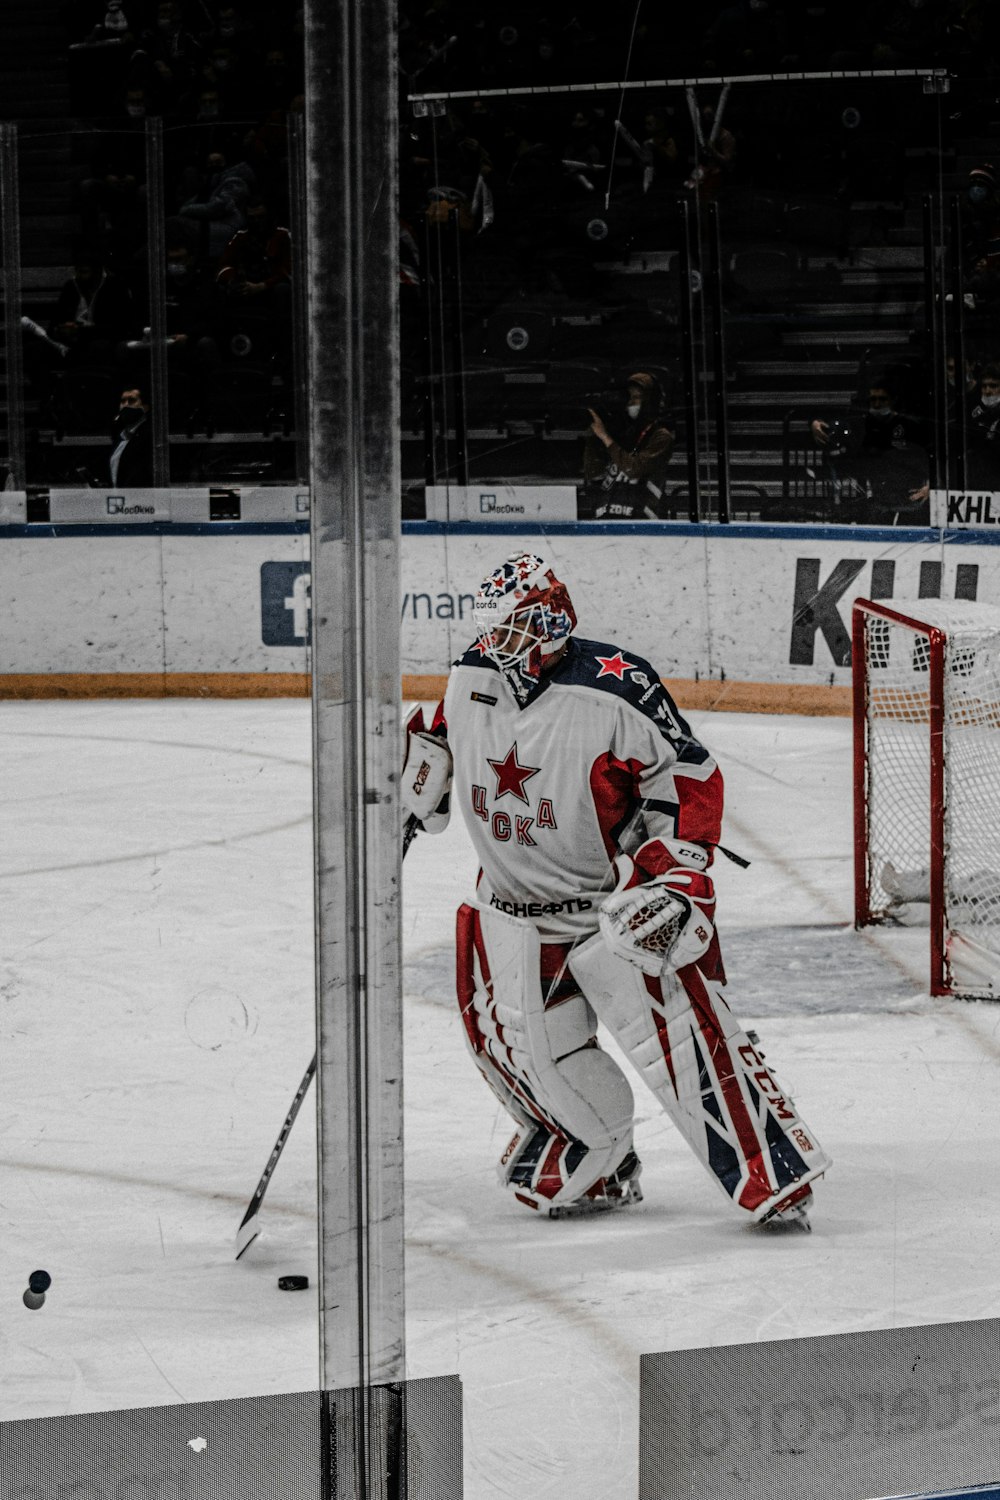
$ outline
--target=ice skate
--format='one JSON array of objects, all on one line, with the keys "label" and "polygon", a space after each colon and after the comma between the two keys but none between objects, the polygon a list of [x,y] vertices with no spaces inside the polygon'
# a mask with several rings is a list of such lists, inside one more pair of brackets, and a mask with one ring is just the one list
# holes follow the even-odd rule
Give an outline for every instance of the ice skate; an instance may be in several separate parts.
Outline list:
[{"label": "ice skate", "polygon": [[553,1219],[575,1217],[625,1208],[642,1201],[643,1196],[640,1184],[641,1164],[634,1152],[629,1152],[617,1170],[607,1178],[602,1178],[578,1200],[572,1203],[550,1208],[548,1216]]},{"label": "ice skate", "polygon": [[759,1220],[756,1226],[772,1233],[791,1231],[811,1232],[809,1212],[813,1202],[813,1195],[810,1185],[805,1185],[795,1190]]}]

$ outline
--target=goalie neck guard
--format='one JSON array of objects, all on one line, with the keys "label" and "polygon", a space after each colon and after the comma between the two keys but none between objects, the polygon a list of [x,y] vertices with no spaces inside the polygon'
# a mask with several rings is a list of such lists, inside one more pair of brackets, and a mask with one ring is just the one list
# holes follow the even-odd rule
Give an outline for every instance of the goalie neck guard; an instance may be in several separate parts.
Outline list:
[{"label": "goalie neck guard", "polygon": [[578,622],[566,587],[539,556],[526,552],[513,554],[481,583],[472,608],[480,650],[496,664],[519,705],[523,707],[539,689],[546,660],[560,652]]}]

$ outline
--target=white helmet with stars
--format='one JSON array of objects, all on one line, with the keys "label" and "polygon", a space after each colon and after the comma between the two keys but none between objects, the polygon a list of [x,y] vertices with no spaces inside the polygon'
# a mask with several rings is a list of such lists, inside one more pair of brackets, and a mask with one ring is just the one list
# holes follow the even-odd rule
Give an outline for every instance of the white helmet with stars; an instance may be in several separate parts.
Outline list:
[{"label": "white helmet with stars", "polygon": [[528,552],[515,553],[483,580],[476,595],[472,611],[480,650],[497,665],[521,702],[539,681],[545,660],[561,650],[578,622],[568,591],[541,557]]}]

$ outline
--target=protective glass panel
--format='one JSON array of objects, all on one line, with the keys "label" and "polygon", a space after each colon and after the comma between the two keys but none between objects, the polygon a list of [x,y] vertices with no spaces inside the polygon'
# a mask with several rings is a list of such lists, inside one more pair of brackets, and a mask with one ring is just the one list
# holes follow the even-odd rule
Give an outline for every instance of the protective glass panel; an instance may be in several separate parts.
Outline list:
[{"label": "protective glass panel", "polygon": [[[719,162],[708,201],[717,203],[722,235],[722,298],[725,308],[725,384],[733,515],[740,518],[927,525],[935,414],[932,372],[944,360],[926,304],[934,247],[926,241],[934,221],[928,206],[937,201],[942,95],[925,92],[922,77],[736,83],[722,91],[724,145],[731,141],[731,163]],[[897,127],[902,115],[908,120],[905,138]]]},{"label": "protective glass panel", "polygon": [[[982,1200],[980,1131],[995,1139],[991,1090],[973,1085],[993,1017],[974,1014],[975,1037],[959,1043],[956,1068],[971,1109],[942,1169],[926,1170],[954,1116],[954,1091],[924,1085],[922,1047],[941,1059],[940,1014],[913,1000],[927,994],[927,951],[851,933],[850,727],[846,720],[776,719],[708,711],[682,653],[726,615],[726,598],[706,599],[705,583],[730,541],[647,529],[640,536],[546,529],[544,522],[487,531],[481,526],[403,536],[403,656],[429,720],[435,711],[428,678],[459,658],[446,709],[457,762],[448,827],[416,839],[405,865],[408,1291],[409,1357],[440,1369],[451,1359],[462,1375],[467,1425],[467,1487],[486,1496],[497,1488],[633,1498],[638,1486],[635,1368],[642,1353],[837,1334],[864,1326],[976,1317],[989,1272],[947,1226],[994,1213]],[[717,852],[711,869],[739,1075],[749,1060],[753,1085],[798,1114],[788,1133],[834,1159],[823,1180],[813,1180],[812,1236],[746,1224],[718,1187],[730,1140],[716,1129],[732,1101],[714,1099],[712,1049],[706,1044],[695,1090],[703,1115],[674,1111],[649,1087],[667,1050],[683,1072],[684,1040],[637,1002],[628,1027],[614,1001],[593,985],[597,1041],[627,1079],[635,1101],[631,1145],[642,1167],[641,1188],[553,1220],[544,1207],[580,1159],[518,1118],[518,1100],[489,1091],[489,1057],[525,1062],[518,1010],[548,995],[558,964],[539,981],[517,942],[485,953],[453,926],[455,909],[475,896],[499,916],[545,929],[557,904],[605,894],[573,889],[581,853],[570,837],[533,885],[547,847],[610,790],[595,766],[600,752],[628,760],[621,741],[594,749],[604,692],[644,694],[657,674],[669,675],[691,733],[717,757],[726,783],[725,845],[753,862],[745,872]],[[538,706],[556,699],[559,679],[523,711],[512,710],[507,685],[472,652],[476,585],[501,586],[504,560],[522,548],[542,556],[568,588],[578,616],[579,667],[546,736],[537,729]],[[858,317],[886,316],[886,332],[926,358],[922,202],[936,167],[904,154],[911,111],[888,101],[881,117],[910,184],[891,193],[885,212],[904,228],[898,297],[874,296]],[[716,205],[723,275],[738,247],[727,239],[727,185],[692,217],[706,279],[697,368],[712,371],[720,325],[727,360],[753,315],[724,298],[721,321],[712,306],[711,204]],[[763,181],[773,169],[763,128],[773,118],[794,129],[778,84],[733,84],[722,120]],[[781,423],[794,401],[828,388],[801,384],[801,349],[779,409],[764,372],[751,368],[753,403],[725,403],[728,423],[773,415],[771,489],[730,514],[766,518],[782,484]],[[819,557],[805,538],[793,629],[816,630],[826,580],[862,567],[849,540]],[[825,306],[839,328],[866,277],[844,289],[837,237],[815,242],[796,219],[804,251],[840,265]],[[696,389],[702,447],[714,460],[719,408],[711,379]],[[695,1493],[731,1488],[734,1467],[772,1493],[773,1470],[727,1448],[725,1478]],[[887,92],[904,88],[921,131],[939,107],[916,79],[886,81]],[[515,983],[489,1023],[485,966]],[[567,934],[571,974],[597,923],[593,912]],[[849,405],[866,345],[850,344],[826,358],[850,367]],[[689,173],[696,146],[684,89],[676,97]],[[708,1452],[721,1440],[707,1395],[699,1437]],[[801,177],[786,189],[780,213],[796,211],[806,197]],[[710,466],[704,515],[722,511]],[[728,1421],[745,1401],[745,1383],[722,1403]],[[573,1055],[573,1039],[552,1036],[553,1056]],[[813,520],[836,518],[823,497],[807,512]],[[857,190],[868,232],[877,211]],[[718,665],[727,665],[739,644],[727,637]],[[718,108],[719,84],[696,92]],[[779,317],[775,297],[763,306],[767,323]],[[934,1205],[942,1192],[952,1205],[944,1218]],[[670,802],[691,792],[679,777]],[[678,1428],[691,1441],[690,1407]],[[944,1483],[970,1477],[958,1464]],[[928,478],[929,442],[919,454]]]},{"label": "protective glass panel", "polygon": [[[575,518],[591,519],[686,515],[690,504],[684,463],[685,389],[681,358],[682,211],[687,173],[683,94],[666,88],[655,92],[560,94],[528,99],[492,97],[416,102],[404,122],[401,147],[404,514],[421,515],[423,486],[433,488],[428,516],[464,515],[464,486],[472,486],[475,517],[510,518],[529,513]],[[503,494],[508,485],[527,492],[549,487],[540,501]],[[629,415],[628,379],[641,376]]]},{"label": "protective glass panel", "polygon": [[998,1324],[992,1320],[862,1332],[650,1355],[642,1360],[642,1451],[639,1500],[664,1500],[723,1491],[735,1466],[743,1473],[749,1500],[824,1500],[829,1495],[915,1497],[932,1490],[944,1500],[958,1495],[995,1493],[1000,1454],[996,1431],[997,1387],[991,1373],[997,1350]]},{"label": "protective glass panel", "polygon": [[[996,442],[1000,427],[1000,368],[997,364],[1000,311],[994,231],[999,191],[992,163],[978,148],[982,142],[973,131],[955,129],[952,138],[951,172],[944,178],[934,220],[939,271],[938,302],[942,310],[938,338],[944,357],[945,376],[939,396],[940,460],[938,479],[952,492],[972,491],[979,495],[996,490],[1000,476]],[[956,83],[956,92],[963,107],[959,120],[976,118],[975,94],[967,84]]]},{"label": "protective glass panel", "polygon": [[22,286],[20,201],[21,167],[19,156],[20,139],[16,126],[3,121],[0,125],[0,318],[0,356],[6,419],[0,444],[0,481],[6,489],[24,488],[26,472],[26,441],[24,417],[24,346],[22,316],[23,290]]},{"label": "protective glass panel", "polygon": [[[75,230],[39,265],[40,247],[28,242],[23,343],[32,485],[147,489],[156,482],[178,485],[241,483],[245,486],[303,482],[308,472],[303,430],[305,341],[300,116],[293,111],[286,121],[257,129],[253,120],[183,125],[138,117],[124,125],[67,135],[64,149],[72,167],[65,208]],[[31,134],[21,146],[29,189],[33,164]],[[134,409],[146,414],[133,431],[126,426]]]},{"label": "protective glass panel", "polygon": [[[237,1265],[233,1237],[310,1058],[312,1026],[309,722],[302,701],[7,705],[12,760],[5,1051],[5,1281],[17,1289],[41,1266],[54,1276],[43,1307],[21,1305],[1,1387],[7,1418],[309,1390],[316,1367],[313,1092],[308,1092],[267,1195],[265,1231]],[[841,1330],[861,1322],[975,1315],[990,1295],[990,1267],[953,1225],[993,1233],[978,1157],[994,1129],[995,1095],[979,1034],[950,1065],[964,1101],[926,1081],[939,1022],[911,1005],[924,980],[876,950],[846,944],[849,782],[846,725],[709,714],[677,696],[695,734],[719,757],[729,789],[728,840],[753,854],[751,874],[718,860],[713,868],[731,993],[749,1045],[785,1074],[838,1164],[819,1188],[815,1237],[769,1241],[744,1228],[606,1025],[597,1034],[633,1086],[645,1201],[625,1193],[596,1213],[552,1221],[495,1184],[516,1123],[478,1076],[455,994],[454,910],[474,893],[479,860],[458,808],[440,838],[421,835],[406,863],[407,1331],[411,1369],[433,1377],[462,1374],[467,1416],[466,1492],[633,1497],[637,1487],[639,1356],[647,1350]],[[719,84],[688,96],[682,86],[587,96],[587,109],[541,97],[414,114],[403,150],[404,469],[409,515],[424,514],[426,483],[451,491],[468,476],[480,520],[508,516],[503,486],[567,484],[571,517],[610,503],[586,492],[583,450],[592,410],[612,432],[636,371],[659,381],[674,443],[652,510],[663,518],[723,515],[718,437],[774,441],[720,394],[732,352],[752,364],[753,306],[725,294],[740,234],[726,238],[740,155],[756,140],[753,112],[732,92],[721,121],[739,148],[728,163],[702,103],[719,110]],[[683,637],[706,608],[698,557],[607,540],[540,535],[528,526],[514,534],[408,535],[404,552],[404,667],[430,718],[441,674],[472,641],[471,599],[480,580],[517,546],[539,547],[569,583],[583,639],[605,644],[603,683],[644,692],[632,644],[659,674],[685,659]],[[248,670],[303,676],[308,589],[301,539],[267,535],[210,564],[175,538],[128,543],[129,613],[108,629],[117,667],[156,674],[196,635],[218,647],[210,670],[235,674],[228,629],[254,648]],[[204,363],[165,369],[170,476],[184,483],[304,472],[289,417],[285,328],[252,330],[215,298]],[[582,781],[574,736],[564,729],[541,766],[514,732],[465,776],[462,795],[493,841],[528,852],[564,818],[563,796]],[[149,306],[145,128],[77,139],[82,214],[106,218],[133,256],[128,338],[141,344]],[[75,392],[43,367],[29,398],[39,416],[32,476],[63,484],[110,453],[121,368],[108,385]],[[203,201],[211,133],[205,120],[164,133],[162,213],[166,272],[177,217],[196,224],[204,285],[214,285],[200,217],[174,211]],[[69,600],[96,562],[113,584],[121,565],[94,545],[47,560],[54,592]],[[765,515],[777,481],[734,458],[728,513]],[[930,343],[942,363],[955,302],[935,251],[941,310]],[[176,579],[151,630],[136,601]],[[794,136],[776,84],[752,96]],[[235,576],[246,615],[219,606],[218,576]],[[239,384],[271,332],[269,403],[259,369]],[[80,631],[48,636],[68,671]],[[783,214],[806,206],[802,181],[784,191]],[[746,392],[771,397],[762,372],[749,369]],[[310,1289],[279,1289],[287,1274],[310,1276]],[[697,43],[701,20],[670,18]],[[911,113],[901,106],[892,119],[896,142]]]},{"label": "protective glass panel", "polygon": [[178,1500],[194,1493],[206,1500],[320,1500],[323,1495],[318,1392],[223,1402],[206,1402],[26,1421],[0,1423],[0,1451],[6,1491],[12,1500],[38,1500],[44,1496],[102,1497],[110,1494],[134,1500]]}]

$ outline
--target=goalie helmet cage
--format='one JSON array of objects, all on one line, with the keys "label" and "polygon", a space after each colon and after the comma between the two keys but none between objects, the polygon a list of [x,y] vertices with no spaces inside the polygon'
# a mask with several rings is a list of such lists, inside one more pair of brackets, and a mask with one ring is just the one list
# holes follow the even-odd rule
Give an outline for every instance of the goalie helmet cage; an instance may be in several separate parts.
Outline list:
[{"label": "goalie helmet cage", "polygon": [[860,927],[890,918],[906,903],[928,902],[930,910],[930,993],[1000,999],[1000,608],[963,601],[923,600],[899,603],[897,608],[860,598],[853,606],[855,925]]}]

